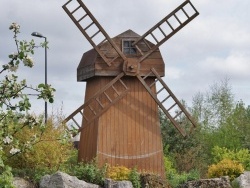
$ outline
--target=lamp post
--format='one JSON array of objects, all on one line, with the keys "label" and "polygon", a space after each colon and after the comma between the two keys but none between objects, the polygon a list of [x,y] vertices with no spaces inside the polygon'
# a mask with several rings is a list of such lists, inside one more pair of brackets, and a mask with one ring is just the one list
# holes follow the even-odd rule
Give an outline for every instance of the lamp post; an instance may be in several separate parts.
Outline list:
[{"label": "lamp post", "polygon": [[[45,85],[47,85],[47,47],[45,46]],[[47,38],[40,33],[36,32],[33,32],[31,35],[35,37],[44,38],[45,40],[45,44],[47,43]],[[47,124],[47,103],[45,100],[45,124]]]}]

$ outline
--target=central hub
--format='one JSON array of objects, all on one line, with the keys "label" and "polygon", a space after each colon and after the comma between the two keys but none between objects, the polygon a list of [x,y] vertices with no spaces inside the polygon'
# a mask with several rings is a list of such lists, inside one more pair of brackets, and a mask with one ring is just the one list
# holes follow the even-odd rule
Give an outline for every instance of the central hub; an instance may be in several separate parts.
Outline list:
[{"label": "central hub", "polygon": [[140,67],[140,63],[138,63],[138,59],[136,58],[128,58],[128,60],[125,64],[124,69],[125,74],[130,76],[134,76],[138,74],[139,72]]}]

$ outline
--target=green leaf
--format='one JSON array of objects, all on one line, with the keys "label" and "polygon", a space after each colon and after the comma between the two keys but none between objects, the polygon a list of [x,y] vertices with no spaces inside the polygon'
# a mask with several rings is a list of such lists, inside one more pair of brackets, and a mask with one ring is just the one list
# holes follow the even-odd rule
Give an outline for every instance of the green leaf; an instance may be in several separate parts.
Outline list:
[{"label": "green leaf", "polygon": [[53,103],[54,101],[53,97],[52,99],[51,97],[49,100],[50,103]]},{"label": "green leaf", "polygon": [[19,54],[19,58],[22,59],[24,58],[24,52],[21,51]]},{"label": "green leaf", "polygon": [[46,85],[42,83],[38,85],[38,88],[44,88],[45,86]]}]

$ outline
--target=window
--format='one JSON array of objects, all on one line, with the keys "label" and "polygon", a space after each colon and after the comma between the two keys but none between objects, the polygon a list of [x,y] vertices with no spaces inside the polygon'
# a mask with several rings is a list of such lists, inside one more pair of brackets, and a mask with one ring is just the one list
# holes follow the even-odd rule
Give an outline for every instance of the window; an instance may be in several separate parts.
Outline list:
[{"label": "window", "polygon": [[129,40],[123,40],[123,50],[124,54],[133,55],[137,54],[136,53],[136,48],[132,46],[132,43],[135,41]]}]

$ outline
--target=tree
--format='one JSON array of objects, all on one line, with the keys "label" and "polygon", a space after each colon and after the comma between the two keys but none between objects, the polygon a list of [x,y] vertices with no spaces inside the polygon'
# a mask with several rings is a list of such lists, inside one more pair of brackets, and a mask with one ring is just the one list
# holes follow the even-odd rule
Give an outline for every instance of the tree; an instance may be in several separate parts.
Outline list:
[{"label": "tree", "polygon": [[221,133],[223,130],[223,134],[218,135],[225,141],[223,142],[225,142],[223,146],[228,148],[226,149],[236,149],[236,150],[244,148],[245,149],[250,149],[250,107],[245,107],[245,105],[243,101],[239,101],[235,106],[235,107],[225,123],[221,128]]},{"label": "tree", "polygon": [[[9,28],[14,34],[14,39],[16,46],[16,52],[9,55],[9,62],[2,65],[2,69],[0,69],[0,74],[1,78],[0,83],[0,172],[1,176],[5,174],[11,174],[8,166],[4,165],[4,161],[9,157],[16,155],[26,149],[31,147],[36,140],[32,136],[29,141],[25,143],[19,142],[19,139],[14,139],[14,135],[18,133],[22,129],[26,127],[31,128],[37,125],[42,125],[42,120],[33,116],[28,113],[30,109],[31,105],[29,100],[29,96],[33,95],[37,96],[37,99],[41,99],[46,100],[52,103],[54,95],[55,89],[49,85],[41,84],[35,87],[30,86],[25,79],[21,80],[18,79],[18,68],[22,65],[28,68],[32,68],[34,66],[34,62],[31,56],[34,54],[34,50],[35,46],[34,39],[29,42],[24,40],[18,41],[18,33],[20,33],[20,26],[16,23],[12,23]],[[42,42],[41,46],[47,48],[47,44]],[[7,183],[6,183],[5,187],[7,187]]]},{"label": "tree", "polygon": [[[228,79],[225,79],[218,83],[216,83],[209,88],[211,89],[204,93],[200,92],[193,97],[193,106],[188,108],[192,115],[197,121],[198,125],[194,132],[190,136],[186,138],[182,138],[175,129],[171,126],[169,121],[161,113],[161,121],[163,141],[164,149],[166,155],[171,156],[176,160],[175,163],[178,171],[188,171],[195,168],[200,170],[202,176],[204,176],[207,170],[207,167],[212,161],[211,151],[214,146],[218,145],[222,147],[226,147],[225,143],[231,144],[229,139],[234,139],[229,136],[228,132],[235,133],[237,132],[232,130],[234,129],[229,130],[229,127],[224,126],[226,125],[234,110],[235,104],[234,99]],[[188,125],[187,122],[182,120],[184,127]]]},{"label": "tree", "polygon": [[231,86],[229,84],[229,79],[225,78],[226,79],[222,80],[218,83],[213,84],[210,88],[210,90],[205,93],[203,93],[199,92],[198,94],[194,96],[192,110],[193,108],[193,113],[198,119],[202,124],[201,126],[204,128],[217,128],[225,122],[226,120],[230,115],[233,109],[235,104],[234,100],[234,96],[232,92]]}]

